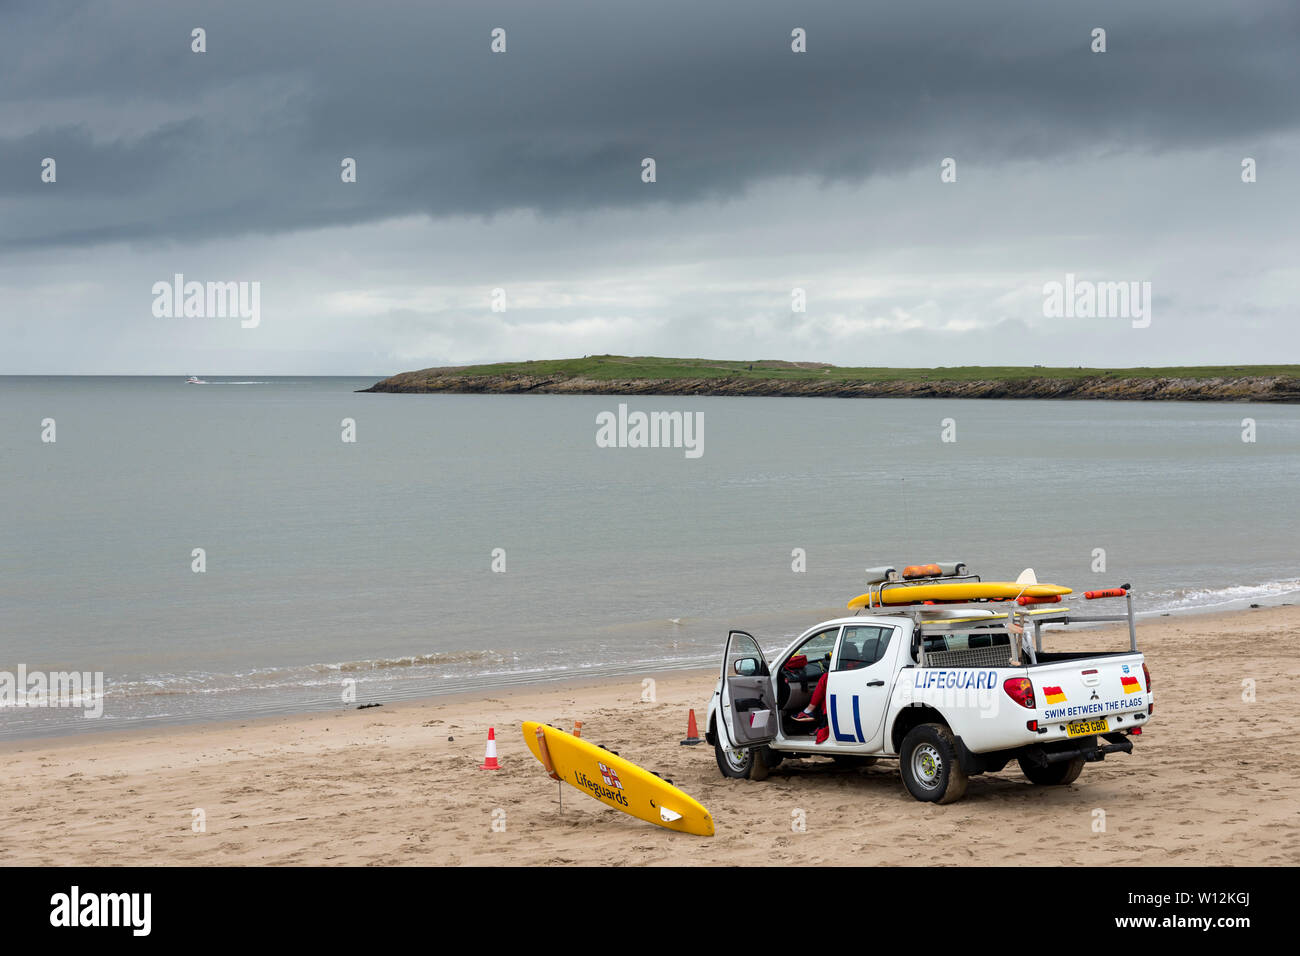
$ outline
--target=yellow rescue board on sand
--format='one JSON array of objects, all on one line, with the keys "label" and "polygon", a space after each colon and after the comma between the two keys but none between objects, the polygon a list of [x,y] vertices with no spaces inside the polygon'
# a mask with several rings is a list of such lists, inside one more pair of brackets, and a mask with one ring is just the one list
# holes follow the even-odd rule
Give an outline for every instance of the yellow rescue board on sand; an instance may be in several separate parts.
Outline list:
[{"label": "yellow rescue board on sand", "polygon": [[522,729],[525,742],[535,757],[545,766],[536,732],[539,727],[543,729],[552,766],[561,780],[605,804],[630,815],[670,830],[704,836],[714,836],[714,824],[709,811],[689,795],[650,772],[615,754],[556,728],[536,722],[523,722]]},{"label": "yellow rescue board on sand", "polygon": [[1047,584],[1022,585],[1011,582],[966,582],[962,583],[942,583],[889,587],[884,589],[883,593],[873,590],[852,599],[847,606],[850,610],[865,607],[870,604],[890,606],[930,601],[1012,600],[1019,596],[1038,597],[1058,596],[1073,593],[1071,588]]}]

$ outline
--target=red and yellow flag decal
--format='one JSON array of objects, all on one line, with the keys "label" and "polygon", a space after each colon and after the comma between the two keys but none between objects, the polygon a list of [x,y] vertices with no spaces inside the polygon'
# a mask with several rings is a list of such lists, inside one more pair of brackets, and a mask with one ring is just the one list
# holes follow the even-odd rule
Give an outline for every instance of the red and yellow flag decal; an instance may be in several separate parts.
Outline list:
[{"label": "red and yellow flag decal", "polygon": [[1140,693],[1143,689],[1135,676],[1122,676],[1121,683],[1125,694]]},{"label": "red and yellow flag decal", "polygon": [[1045,702],[1050,705],[1055,704],[1067,702],[1067,697],[1060,686],[1045,686],[1043,690],[1045,697]]}]

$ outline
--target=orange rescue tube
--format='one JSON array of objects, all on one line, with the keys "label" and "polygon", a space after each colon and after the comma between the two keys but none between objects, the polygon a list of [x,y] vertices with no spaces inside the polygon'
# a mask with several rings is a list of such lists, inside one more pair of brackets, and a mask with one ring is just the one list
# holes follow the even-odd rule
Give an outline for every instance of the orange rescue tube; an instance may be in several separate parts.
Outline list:
[{"label": "orange rescue tube", "polygon": [[928,577],[937,577],[942,575],[942,569],[936,564],[927,564],[923,565],[908,566],[903,569],[902,576],[905,580]]},{"label": "orange rescue tube", "polygon": [[1017,603],[1022,606],[1041,604],[1059,603],[1062,597],[1058,595],[1051,595],[1053,596],[1038,597],[1022,596],[1016,599]]},{"label": "orange rescue tube", "polygon": [[1122,588],[1110,588],[1084,592],[1084,597],[1089,600],[1101,598],[1118,597],[1123,597],[1127,595],[1127,590]]},{"label": "orange rescue tube", "polygon": [[543,765],[550,777],[557,780],[561,779],[555,770],[548,750],[544,729],[539,725],[535,732],[539,747]]}]

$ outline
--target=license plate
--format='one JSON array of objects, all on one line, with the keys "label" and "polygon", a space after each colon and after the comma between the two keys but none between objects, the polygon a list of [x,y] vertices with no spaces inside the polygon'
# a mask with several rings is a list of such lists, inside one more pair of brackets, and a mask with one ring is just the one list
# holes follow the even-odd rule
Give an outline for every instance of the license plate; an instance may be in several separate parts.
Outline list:
[{"label": "license plate", "polygon": [[1089,736],[1109,732],[1108,722],[1106,718],[1090,720],[1080,720],[1067,723],[1067,737]]}]

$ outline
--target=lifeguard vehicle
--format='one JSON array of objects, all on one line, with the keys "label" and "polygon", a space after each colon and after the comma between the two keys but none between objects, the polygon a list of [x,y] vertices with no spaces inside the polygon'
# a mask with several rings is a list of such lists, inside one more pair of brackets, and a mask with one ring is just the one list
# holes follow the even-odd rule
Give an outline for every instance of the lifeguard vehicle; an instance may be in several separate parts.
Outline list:
[{"label": "lifeguard vehicle", "polygon": [[[1059,605],[1071,588],[1038,583],[1030,569],[1013,582],[984,582],[961,562],[869,570],[868,591],[848,603],[857,615],[821,622],[770,659],[752,634],[732,629],[725,644],[721,674],[707,709],[706,739],[714,745],[719,771],[727,777],[761,780],[784,759],[826,755],[845,765],[898,759],[904,788],[917,800],[945,804],[962,799],[971,776],[1002,771],[1013,760],[1031,784],[1048,786],[1074,783],[1086,764],[1116,753],[1129,753],[1154,714],[1150,673],[1138,648],[1130,585],[1086,592],[1083,599],[1124,601],[1124,613],[1083,615]],[[1128,649],[1103,653],[1057,649],[1072,625],[1127,621]],[[824,678],[822,703],[810,720],[804,713]]]}]

